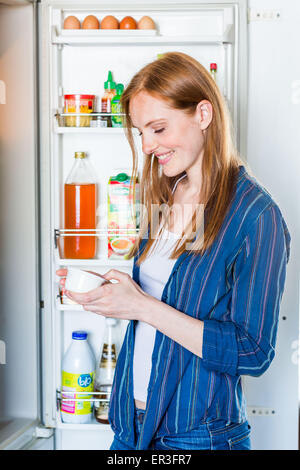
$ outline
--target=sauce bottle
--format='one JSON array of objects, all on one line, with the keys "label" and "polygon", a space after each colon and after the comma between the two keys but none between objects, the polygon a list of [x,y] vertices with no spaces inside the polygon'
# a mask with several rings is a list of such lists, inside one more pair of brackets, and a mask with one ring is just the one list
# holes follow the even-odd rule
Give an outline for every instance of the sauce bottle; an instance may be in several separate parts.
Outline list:
[{"label": "sauce bottle", "polygon": [[[111,113],[111,101],[115,95],[116,93],[116,84],[112,79],[112,73],[110,70],[108,73],[108,78],[106,82],[104,82],[104,89],[105,91],[103,96],[101,99],[101,113]],[[112,125],[111,116],[102,116],[102,121],[107,124],[102,126],[104,127],[112,127]]]},{"label": "sauce bottle", "polygon": [[[75,161],[73,166],[64,186],[64,213],[65,229],[96,229],[96,209],[97,187],[92,170],[86,159],[86,154],[83,152],[75,152]],[[96,251],[96,237],[88,235],[86,236],[79,236],[77,231],[75,235],[64,237],[64,257],[68,259],[90,259],[95,257]],[[84,234],[94,233],[92,232],[84,231]]]},{"label": "sauce bottle", "polygon": [[[113,114],[117,114],[122,113],[121,105],[120,102],[121,96],[124,90],[124,85],[120,83],[116,85],[116,95],[112,98],[111,103],[111,111]],[[122,116],[118,116],[112,115],[111,118],[112,123],[112,127],[123,127],[123,123]]]},{"label": "sauce bottle", "polygon": [[[109,424],[108,417],[109,403],[113,380],[116,365],[117,355],[117,347],[118,341],[116,324],[117,326],[117,320],[112,318],[105,318],[106,325],[103,344],[100,358],[97,368],[96,366],[95,385],[94,392],[100,392],[100,395],[95,395],[96,400],[95,403],[95,417],[97,421],[103,424]],[[98,399],[102,401],[97,401]]]},{"label": "sauce bottle", "polygon": [[217,64],[215,63],[211,63],[210,66],[210,73],[213,79],[216,81],[217,68]]}]

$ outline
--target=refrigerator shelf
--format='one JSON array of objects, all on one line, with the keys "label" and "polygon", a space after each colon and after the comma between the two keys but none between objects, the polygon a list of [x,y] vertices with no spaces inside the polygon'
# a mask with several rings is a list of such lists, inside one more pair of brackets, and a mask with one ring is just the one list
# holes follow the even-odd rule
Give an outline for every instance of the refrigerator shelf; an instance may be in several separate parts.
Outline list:
[{"label": "refrigerator shelf", "polygon": [[97,421],[93,415],[91,422],[87,424],[67,423],[63,423],[61,419],[60,411],[57,411],[56,420],[56,429],[67,430],[73,430],[80,431],[84,430],[97,431],[111,431],[111,428],[109,424],[104,424],[97,422]]},{"label": "refrigerator shelf", "polygon": [[[62,400],[63,401],[70,401],[75,402],[73,401],[78,401],[83,402],[81,401],[96,402],[109,402],[110,400],[111,399],[107,399],[97,398],[98,395],[103,395],[104,393],[104,392],[98,392],[92,391],[93,392],[79,391],[63,391],[59,389],[56,390],[57,404],[57,408],[59,411]],[[90,398],[73,398],[74,393],[76,393],[76,395],[84,395],[82,396],[92,395],[92,397]],[[70,398],[64,397],[62,396],[63,394],[67,396],[70,395]],[[105,393],[105,394],[109,396],[111,392],[105,392]]]},{"label": "refrigerator shelf", "polygon": [[[63,423],[61,419],[60,409],[62,401],[76,401],[80,402],[87,401],[92,403],[97,402],[108,402],[111,400],[109,398],[105,399],[101,398],[97,398],[98,395],[103,395],[103,392],[86,392],[84,391],[80,392],[76,392],[76,395],[81,395],[85,396],[92,395],[92,398],[73,398],[72,395],[74,395],[74,391],[63,391],[57,388],[56,393],[57,414],[56,419],[58,428],[73,429],[77,429],[104,430],[106,429],[109,430],[111,429],[109,424],[99,423],[93,415],[91,422],[86,424],[78,423]],[[62,397],[62,394],[66,395],[71,395],[70,398]],[[110,392],[106,392],[106,395],[110,396]]]},{"label": "refrigerator shelf", "polygon": [[127,268],[131,271],[133,264],[133,259],[129,260],[117,259],[108,259],[107,257],[90,259],[70,259],[60,258],[58,248],[54,249],[55,264],[61,266],[76,266],[99,267],[105,267],[109,269],[112,268]]},{"label": "refrigerator shelf", "polygon": [[61,301],[61,295],[59,294],[57,294],[56,299],[56,309],[60,311],[84,311],[83,307],[81,305],[75,304],[63,304]]},{"label": "refrigerator shelf", "polygon": [[64,30],[58,31],[56,27],[52,29],[52,44],[59,45],[67,45],[74,46],[112,44],[124,45],[126,46],[130,44],[143,46],[156,44],[160,45],[165,44],[223,44],[233,42],[233,25],[229,24],[223,35],[173,35],[161,35],[155,30],[114,30],[109,31],[99,30]]},{"label": "refrigerator shelf", "polygon": [[[79,133],[84,134],[88,133],[97,134],[108,134],[112,135],[119,134],[125,135],[124,127],[114,127],[86,126],[64,126],[64,117],[77,116],[85,116],[89,117],[108,116],[124,115],[125,114],[99,113],[101,112],[89,113],[61,113],[57,112],[54,116],[55,117],[54,121],[53,128],[54,133],[59,134],[70,134]],[[133,135],[139,135],[138,129],[134,128],[132,130]]]},{"label": "refrigerator shelf", "polygon": [[99,135],[108,134],[114,135],[117,134],[123,134],[124,132],[123,128],[114,128],[88,127],[62,127],[56,126],[54,130],[55,134],[101,134]]}]

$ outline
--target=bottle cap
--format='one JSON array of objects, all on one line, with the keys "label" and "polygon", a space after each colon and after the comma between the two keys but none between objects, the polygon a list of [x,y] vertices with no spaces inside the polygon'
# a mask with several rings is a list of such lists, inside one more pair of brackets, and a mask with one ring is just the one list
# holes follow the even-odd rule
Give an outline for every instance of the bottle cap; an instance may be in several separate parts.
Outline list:
[{"label": "bottle cap", "polygon": [[129,176],[125,173],[120,173],[116,175],[116,180],[119,182],[123,182],[129,179]]},{"label": "bottle cap", "polygon": [[121,83],[120,83],[116,85],[116,91],[117,95],[121,95],[123,93],[124,89],[124,85]]},{"label": "bottle cap", "polygon": [[211,63],[210,66],[210,70],[217,70],[217,64],[215,63]]},{"label": "bottle cap", "polygon": [[87,337],[87,332],[83,331],[73,331],[72,334],[72,339],[79,340],[85,340]]},{"label": "bottle cap", "polygon": [[110,89],[108,90],[114,89],[116,88],[116,84],[112,79],[112,73],[110,70],[108,73],[108,77],[106,82],[104,82],[104,89]]},{"label": "bottle cap", "polygon": [[84,152],[75,152],[75,158],[79,158],[81,159],[86,158],[86,153]]}]

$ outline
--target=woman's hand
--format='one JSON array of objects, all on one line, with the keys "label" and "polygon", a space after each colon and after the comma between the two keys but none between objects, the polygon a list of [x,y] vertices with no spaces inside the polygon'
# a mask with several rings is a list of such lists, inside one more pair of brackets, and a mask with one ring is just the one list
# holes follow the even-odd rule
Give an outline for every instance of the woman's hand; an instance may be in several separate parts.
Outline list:
[{"label": "woman's hand", "polygon": [[[130,320],[141,320],[147,304],[147,300],[150,296],[144,292],[132,278],[127,274],[118,270],[112,269],[102,276],[108,281],[115,280],[119,282],[114,283],[108,282],[97,288],[86,293],[78,293],[67,291],[64,292],[70,299],[82,305],[85,310],[89,311],[109,317]],[[56,273],[60,276],[66,276],[68,270],[64,269],[59,269]],[[61,279],[60,284],[65,285],[65,280]]]}]

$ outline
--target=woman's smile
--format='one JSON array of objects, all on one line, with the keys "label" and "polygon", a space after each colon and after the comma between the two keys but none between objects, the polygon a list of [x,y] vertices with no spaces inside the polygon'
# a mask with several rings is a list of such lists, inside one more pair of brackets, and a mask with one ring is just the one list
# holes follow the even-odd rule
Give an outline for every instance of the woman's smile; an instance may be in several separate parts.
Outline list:
[{"label": "woman's smile", "polygon": [[176,151],[172,150],[166,153],[160,154],[154,154],[158,159],[160,164],[163,165],[169,162],[172,158],[175,152]]}]

